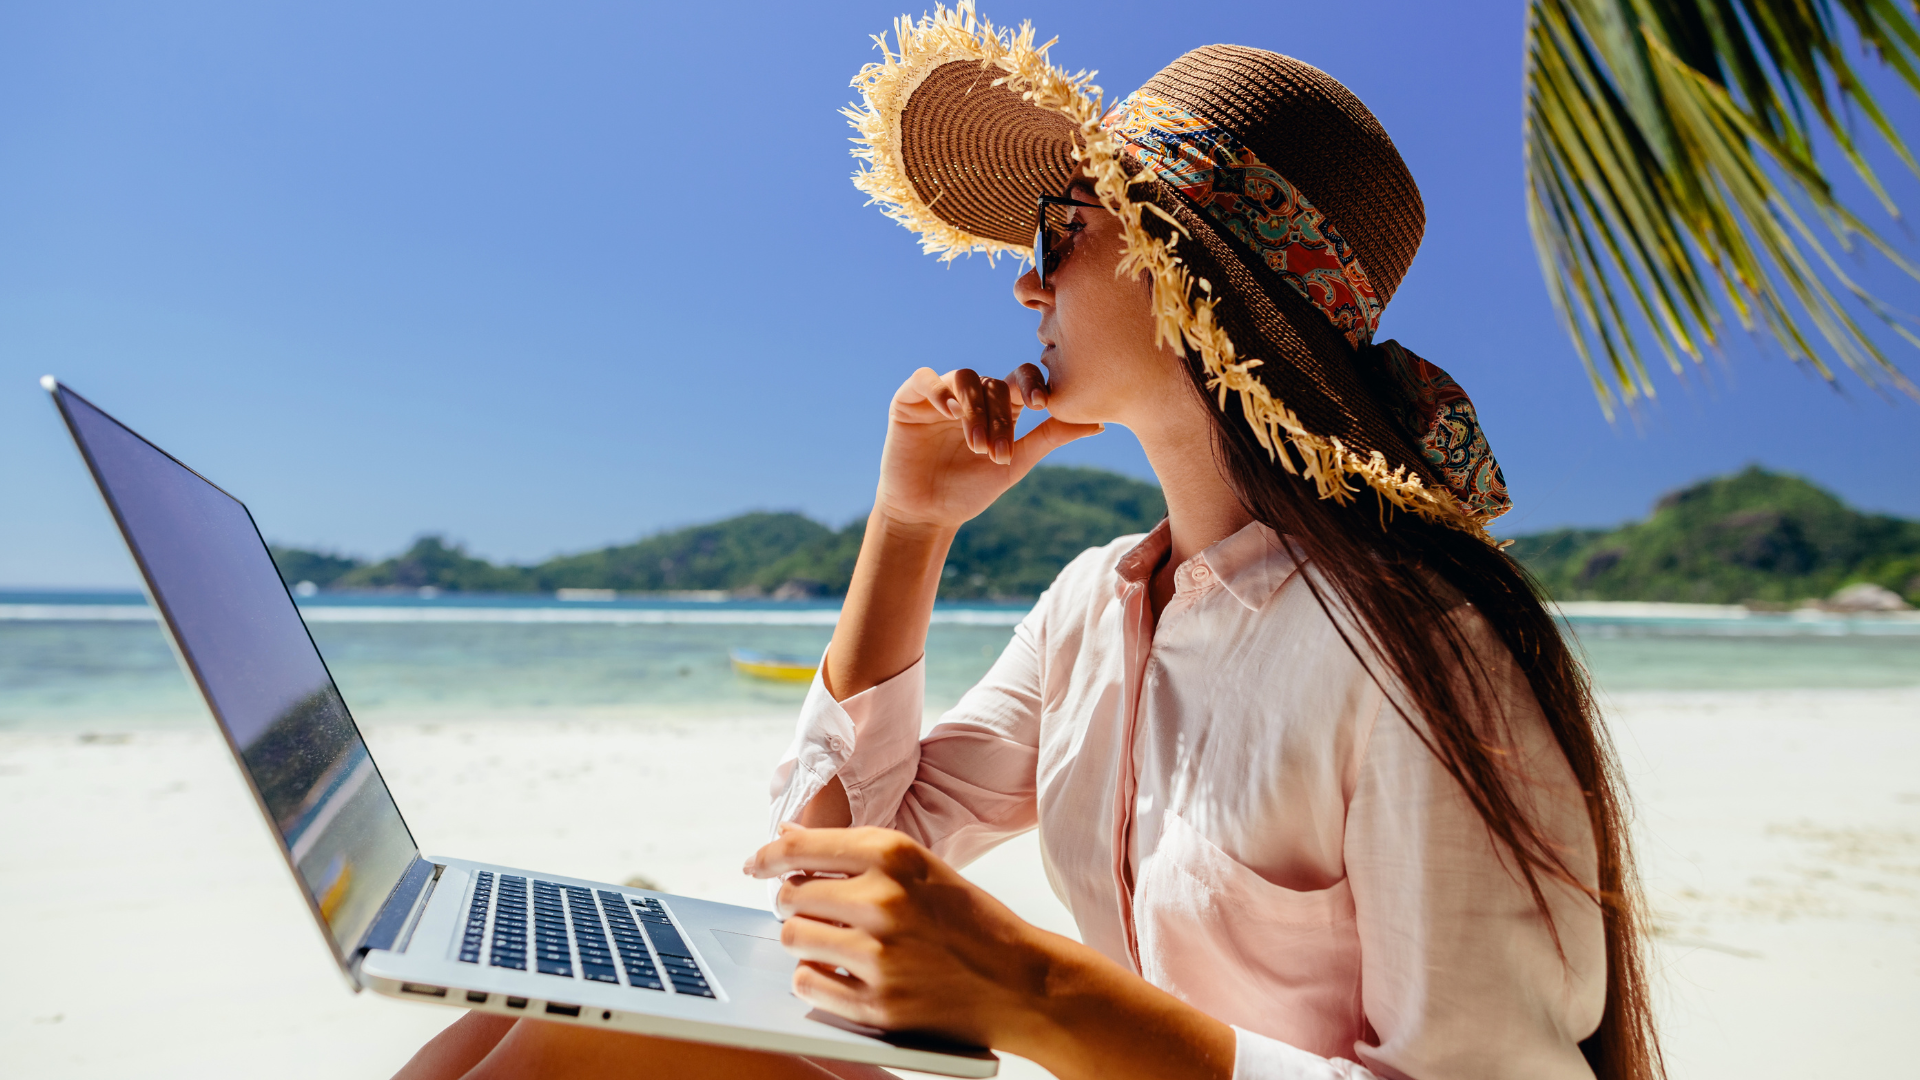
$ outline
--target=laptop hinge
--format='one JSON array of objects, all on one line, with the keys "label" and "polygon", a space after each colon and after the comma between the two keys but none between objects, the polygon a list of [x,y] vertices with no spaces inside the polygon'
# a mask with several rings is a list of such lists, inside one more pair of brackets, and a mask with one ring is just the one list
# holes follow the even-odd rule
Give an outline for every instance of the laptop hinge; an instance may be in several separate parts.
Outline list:
[{"label": "laptop hinge", "polygon": [[431,884],[437,880],[442,867],[417,855],[379,911],[353,955],[351,967],[356,977],[361,962],[367,952],[377,949],[391,949],[411,927],[418,911],[424,910],[424,902],[431,893]]},{"label": "laptop hinge", "polygon": [[390,947],[395,951],[404,953],[409,947],[412,937],[423,919],[429,903],[445,869],[443,865],[433,863],[433,871],[430,879],[414,904],[410,915],[396,944]]}]

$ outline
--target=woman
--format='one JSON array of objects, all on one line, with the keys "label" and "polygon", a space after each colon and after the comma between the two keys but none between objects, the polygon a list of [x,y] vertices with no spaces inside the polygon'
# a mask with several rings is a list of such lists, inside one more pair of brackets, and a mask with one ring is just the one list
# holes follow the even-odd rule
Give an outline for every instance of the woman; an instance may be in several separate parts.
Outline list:
[{"label": "woman", "polygon": [[[937,253],[1019,251],[1041,222],[1015,296],[1040,315],[1041,358],[1001,379],[918,370],[894,396],[876,500],[844,610],[774,789],[776,839],[747,860],[747,873],[774,880],[800,997],[857,1022],[1003,1047],[1067,1077],[1658,1077],[1660,1069],[1647,1000],[1619,786],[1584,679],[1521,570],[1487,540],[1485,523],[1506,508],[1505,491],[1465,395],[1436,368],[1371,332],[1416,249],[1424,216],[1411,177],[1372,114],[1328,75],[1272,52],[1216,45],[1183,56],[1109,114],[1023,33],[998,33],[963,7],[898,27],[899,53],[861,73],[862,187]],[[1087,552],[1061,572],[982,683],[921,738],[921,654],[947,548],[955,533],[1053,449],[1111,422],[1136,433],[1167,495],[1168,517],[1151,533]],[[473,1016],[428,1046],[402,1076],[880,1075],[874,1070]],[[1050,878],[1076,917],[1085,945],[1027,926],[953,868],[1037,825]],[[1013,426],[1029,407],[1052,415],[1018,441]]]}]

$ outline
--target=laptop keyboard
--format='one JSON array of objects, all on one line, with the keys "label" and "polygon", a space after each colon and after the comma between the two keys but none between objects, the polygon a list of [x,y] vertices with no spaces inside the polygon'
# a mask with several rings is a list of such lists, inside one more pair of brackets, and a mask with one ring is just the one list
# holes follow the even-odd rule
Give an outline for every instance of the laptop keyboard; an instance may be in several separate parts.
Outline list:
[{"label": "laptop keyboard", "polygon": [[529,954],[539,974],[618,984],[644,989],[667,990],[684,995],[714,998],[709,981],[659,899],[631,896],[608,890],[593,890],[536,879],[531,880],[532,935],[528,934],[529,878],[479,871],[458,952],[460,961],[478,964],[485,953],[491,966],[526,971]]}]

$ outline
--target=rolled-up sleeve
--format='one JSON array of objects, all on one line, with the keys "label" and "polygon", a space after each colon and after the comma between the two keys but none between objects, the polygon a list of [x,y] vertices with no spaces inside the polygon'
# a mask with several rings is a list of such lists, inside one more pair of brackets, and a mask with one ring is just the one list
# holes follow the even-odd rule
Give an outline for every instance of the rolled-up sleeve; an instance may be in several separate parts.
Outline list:
[{"label": "rolled-up sleeve", "polygon": [[1019,626],[989,673],[921,737],[925,676],[925,657],[894,677],[843,701],[835,701],[817,673],[802,709],[794,739],[775,772],[772,787],[772,824],[793,820],[836,775],[846,789],[853,825],[891,827],[906,833],[954,865],[963,866],[997,844],[1036,826],[1035,771],[1038,758],[1041,661],[1040,605]]},{"label": "rolled-up sleeve", "polygon": [[772,824],[796,819],[809,802],[837,775],[846,789],[855,825],[891,824],[892,811],[877,820],[870,810],[877,781],[883,801],[888,777],[910,776],[918,753],[919,720],[924,696],[925,657],[899,674],[844,701],[836,701],[824,685],[825,656],[801,709],[794,738],[775,771],[772,792]]}]

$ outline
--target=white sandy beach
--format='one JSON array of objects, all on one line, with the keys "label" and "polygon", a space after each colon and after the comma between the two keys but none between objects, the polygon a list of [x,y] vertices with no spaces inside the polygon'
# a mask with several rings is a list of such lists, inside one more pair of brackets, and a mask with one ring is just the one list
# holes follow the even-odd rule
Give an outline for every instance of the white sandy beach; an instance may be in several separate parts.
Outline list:
[{"label": "white sandy beach", "polygon": [[[100,736],[0,734],[0,914],[15,943],[0,997],[0,1071],[11,1077],[385,1077],[455,1012],[350,993],[330,963],[210,723],[206,729]],[[1920,691],[1623,694],[1609,703],[1639,805],[1643,860],[1662,931],[1656,963],[1672,1075],[1683,1080],[1904,1074],[1912,1068],[1907,1036],[1920,996]],[[614,881],[644,873],[672,891],[762,905],[764,891],[738,874],[739,862],[763,834],[767,772],[790,735],[787,719],[634,721],[614,711],[453,721],[416,714],[366,716],[369,741],[423,849]],[[978,863],[973,876],[1030,919],[1068,933],[1072,925],[1046,887],[1030,835]],[[1009,1062],[1003,1076],[1044,1076],[1027,1063]]]}]

